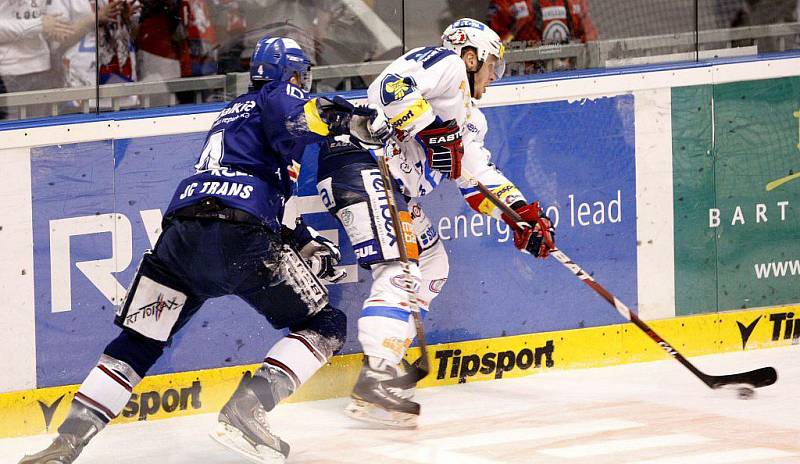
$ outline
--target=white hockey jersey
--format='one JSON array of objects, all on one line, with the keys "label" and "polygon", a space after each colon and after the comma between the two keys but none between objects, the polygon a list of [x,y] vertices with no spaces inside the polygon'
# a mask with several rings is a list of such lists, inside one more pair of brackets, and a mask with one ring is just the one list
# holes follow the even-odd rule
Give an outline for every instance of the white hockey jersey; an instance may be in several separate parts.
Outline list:
[{"label": "white hockey jersey", "polygon": [[[389,158],[389,166],[393,175],[398,181],[404,194],[410,197],[421,197],[431,192],[443,179],[442,174],[428,166],[424,145],[415,136],[434,121],[446,121],[454,119],[461,130],[464,147],[463,167],[484,184],[497,193],[508,205],[525,198],[521,193],[491,162],[491,153],[484,147],[484,138],[488,128],[485,117],[471,98],[466,68],[462,59],[452,51],[441,47],[415,48],[393,62],[373,81],[368,90],[368,101],[381,107],[398,134],[400,151]],[[473,187],[467,181],[459,179],[459,187],[469,205],[475,210],[500,219],[500,212]]]}]

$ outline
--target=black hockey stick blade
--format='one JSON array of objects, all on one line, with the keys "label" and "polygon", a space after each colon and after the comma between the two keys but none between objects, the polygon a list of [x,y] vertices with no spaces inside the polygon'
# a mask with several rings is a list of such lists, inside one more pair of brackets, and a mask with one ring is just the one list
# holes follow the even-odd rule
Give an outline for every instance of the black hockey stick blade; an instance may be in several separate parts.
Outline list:
[{"label": "black hockey stick blade", "polygon": [[741,384],[748,385],[754,388],[758,388],[768,386],[774,384],[777,380],[777,371],[772,367],[765,367],[746,372],[726,375],[713,376],[713,375],[703,374],[702,380],[711,388],[716,389],[731,385]]},{"label": "black hockey stick blade", "polygon": [[411,364],[413,371],[412,373],[416,380],[414,381],[419,381],[423,379],[428,375],[430,371],[427,360],[426,358],[421,356]]}]

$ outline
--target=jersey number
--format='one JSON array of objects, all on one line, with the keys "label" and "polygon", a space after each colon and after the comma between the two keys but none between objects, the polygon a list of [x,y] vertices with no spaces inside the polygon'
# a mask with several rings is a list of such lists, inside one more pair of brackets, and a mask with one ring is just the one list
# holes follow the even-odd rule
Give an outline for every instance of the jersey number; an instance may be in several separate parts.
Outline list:
[{"label": "jersey number", "polygon": [[427,47],[405,57],[407,61],[415,61],[423,63],[423,68],[427,69],[454,52],[446,49],[434,47]]},{"label": "jersey number", "polygon": [[199,172],[214,169],[221,169],[221,160],[224,155],[224,146],[223,142],[224,134],[224,130],[220,130],[210,135],[207,140],[197,164],[193,167]]}]

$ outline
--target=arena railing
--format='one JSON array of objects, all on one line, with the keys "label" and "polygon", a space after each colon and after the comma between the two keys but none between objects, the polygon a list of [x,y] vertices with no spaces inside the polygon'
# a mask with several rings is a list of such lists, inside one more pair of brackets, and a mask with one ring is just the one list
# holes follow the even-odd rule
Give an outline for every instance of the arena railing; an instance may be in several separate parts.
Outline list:
[{"label": "arena railing", "polygon": [[[728,29],[720,29],[652,36],[596,41],[585,44],[572,44],[524,48],[510,44],[506,59],[509,64],[531,62],[552,63],[570,61],[570,67],[580,69],[613,67],[634,64],[650,64],[670,61],[700,59],[716,56],[752,55],[761,51],[783,51],[800,48],[800,22]],[[229,100],[244,92],[249,84],[247,72],[185,78],[155,82],[139,82],[76,88],[64,88],[0,94],[0,107],[13,109],[21,120],[27,118],[27,108],[34,105],[47,105],[50,116],[78,112],[89,113],[95,111],[97,98],[112,102],[104,111],[123,109],[122,98],[138,96],[138,104],[124,108],[149,108],[162,105],[150,105],[154,96],[164,101],[170,106],[178,105],[177,92],[191,93],[194,104],[209,101],[209,94],[215,95],[217,99]],[[390,61],[370,62],[313,67],[313,74],[317,91],[332,90],[348,91],[354,89],[354,81],[370,82]],[[765,39],[774,40],[768,50],[760,48],[758,42]],[[741,46],[742,41],[750,41],[749,46]],[[69,109],[64,108],[67,103],[73,103]]]}]

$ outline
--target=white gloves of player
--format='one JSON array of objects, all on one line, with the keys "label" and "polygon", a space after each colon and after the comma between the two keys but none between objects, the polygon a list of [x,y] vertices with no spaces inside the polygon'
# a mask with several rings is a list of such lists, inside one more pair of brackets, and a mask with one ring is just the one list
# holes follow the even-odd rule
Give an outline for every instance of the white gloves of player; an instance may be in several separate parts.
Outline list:
[{"label": "white gloves of player", "polygon": [[347,274],[346,270],[334,268],[341,261],[341,253],[337,246],[331,241],[320,235],[317,231],[310,227],[307,227],[313,239],[300,250],[301,256],[306,260],[314,274],[321,279],[331,283],[335,283],[344,278]]},{"label": "white gloves of player", "polygon": [[382,147],[390,139],[393,134],[393,130],[389,124],[388,120],[381,108],[374,104],[366,106],[356,106],[353,112],[350,124],[350,130],[351,142],[360,147],[366,149],[374,149]]}]

